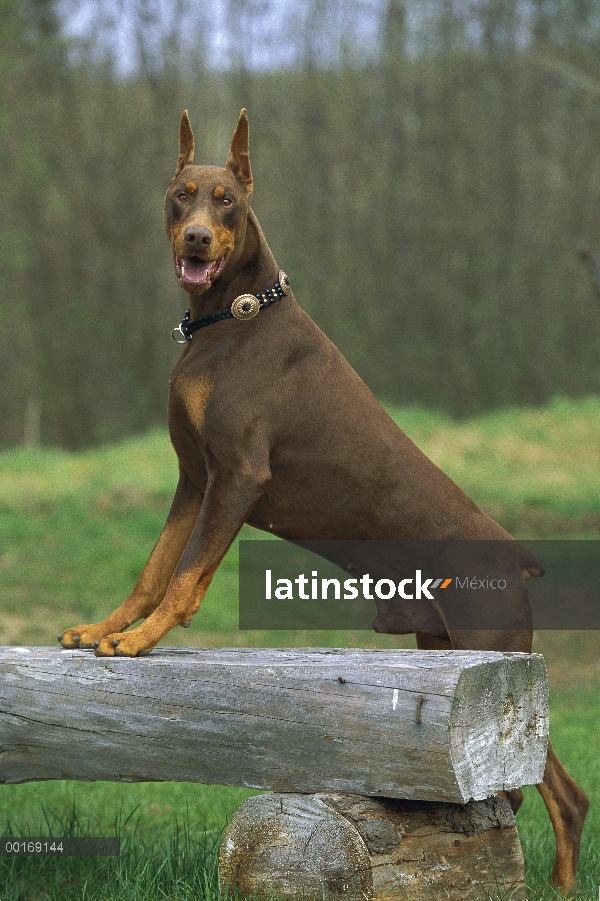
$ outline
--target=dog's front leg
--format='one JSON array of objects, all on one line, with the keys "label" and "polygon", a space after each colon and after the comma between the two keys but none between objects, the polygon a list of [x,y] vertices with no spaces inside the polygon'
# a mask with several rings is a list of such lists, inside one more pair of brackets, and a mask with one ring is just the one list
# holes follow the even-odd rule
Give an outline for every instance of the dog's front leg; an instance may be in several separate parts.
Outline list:
[{"label": "dog's front leg", "polygon": [[162,601],[154,611],[140,626],[127,632],[118,632],[101,639],[94,648],[97,656],[135,656],[147,654],[175,625],[187,625],[199,607],[214,574],[227,550],[263,492],[270,478],[268,466],[260,469],[242,465],[234,471],[228,467],[210,476],[200,513]]},{"label": "dog's front leg", "polygon": [[91,648],[96,641],[114,632],[120,632],[139,619],[150,615],[161,602],[165,594],[171,577],[181,557],[198,516],[203,497],[181,467],[179,481],[164,529],[132,591],[124,602],[104,620],[98,623],[78,626],[66,630],[58,637],[64,648]]}]

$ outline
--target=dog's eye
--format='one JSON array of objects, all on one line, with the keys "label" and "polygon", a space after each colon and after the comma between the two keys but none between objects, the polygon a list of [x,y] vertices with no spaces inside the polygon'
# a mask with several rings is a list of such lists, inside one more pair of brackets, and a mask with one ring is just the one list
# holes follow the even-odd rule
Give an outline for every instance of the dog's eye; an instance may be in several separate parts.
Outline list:
[{"label": "dog's eye", "polygon": [[233,202],[230,198],[226,197],[223,197],[221,201],[221,205],[228,206],[230,206]]},{"label": "dog's eye", "polygon": [[187,194],[183,192],[180,192],[177,196],[177,200],[178,200],[182,203],[187,201]]}]

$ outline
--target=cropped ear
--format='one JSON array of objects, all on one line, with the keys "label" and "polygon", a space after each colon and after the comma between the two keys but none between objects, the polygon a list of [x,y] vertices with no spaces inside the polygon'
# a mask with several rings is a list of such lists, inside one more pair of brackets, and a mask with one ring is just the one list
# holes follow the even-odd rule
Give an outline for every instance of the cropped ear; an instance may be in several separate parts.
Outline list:
[{"label": "cropped ear", "polygon": [[185,165],[192,163],[194,156],[194,151],[195,147],[194,138],[188,115],[188,111],[184,110],[180,121],[179,138],[179,155],[174,178],[178,175]]},{"label": "cropped ear", "polygon": [[236,178],[248,193],[252,192],[253,182],[249,157],[249,125],[245,107],[240,112],[239,119],[232,139],[230,149],[227,157],[226,166],[232,171]]}]

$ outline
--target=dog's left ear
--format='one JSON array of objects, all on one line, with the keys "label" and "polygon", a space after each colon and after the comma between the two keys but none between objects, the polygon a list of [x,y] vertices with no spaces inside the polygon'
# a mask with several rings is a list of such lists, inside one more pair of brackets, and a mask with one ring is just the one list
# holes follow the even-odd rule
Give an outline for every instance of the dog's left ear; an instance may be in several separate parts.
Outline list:
[{"label": "dog's left ear", "polygon": [[174,177],[178,175],[185,165],[192,163],[194,156],[195,142],[187,110],[184,110],[180,121],[179,138],[179,155]]},{"label": "dog's left ear", "polygon": [[249,157],[249,124],[245,108],[241,110],[239,118],[232,140],[226,163],[227,168],[231,169],[236,178],[248,193],[252,192],[253,181]]}]

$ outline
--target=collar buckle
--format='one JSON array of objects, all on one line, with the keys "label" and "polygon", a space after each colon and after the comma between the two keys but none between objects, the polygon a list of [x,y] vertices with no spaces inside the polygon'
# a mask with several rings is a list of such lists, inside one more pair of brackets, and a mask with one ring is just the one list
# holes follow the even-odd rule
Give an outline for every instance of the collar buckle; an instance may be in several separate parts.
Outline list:
[{"label": "collar buckle", "polygon": [[188,324],[190,321],[190,310],[188,309],[185,313],[183,318],[180,324],[172,330],[172,338],[179,344],[184,344],[192,340],[192,332],[188,329]]}]

